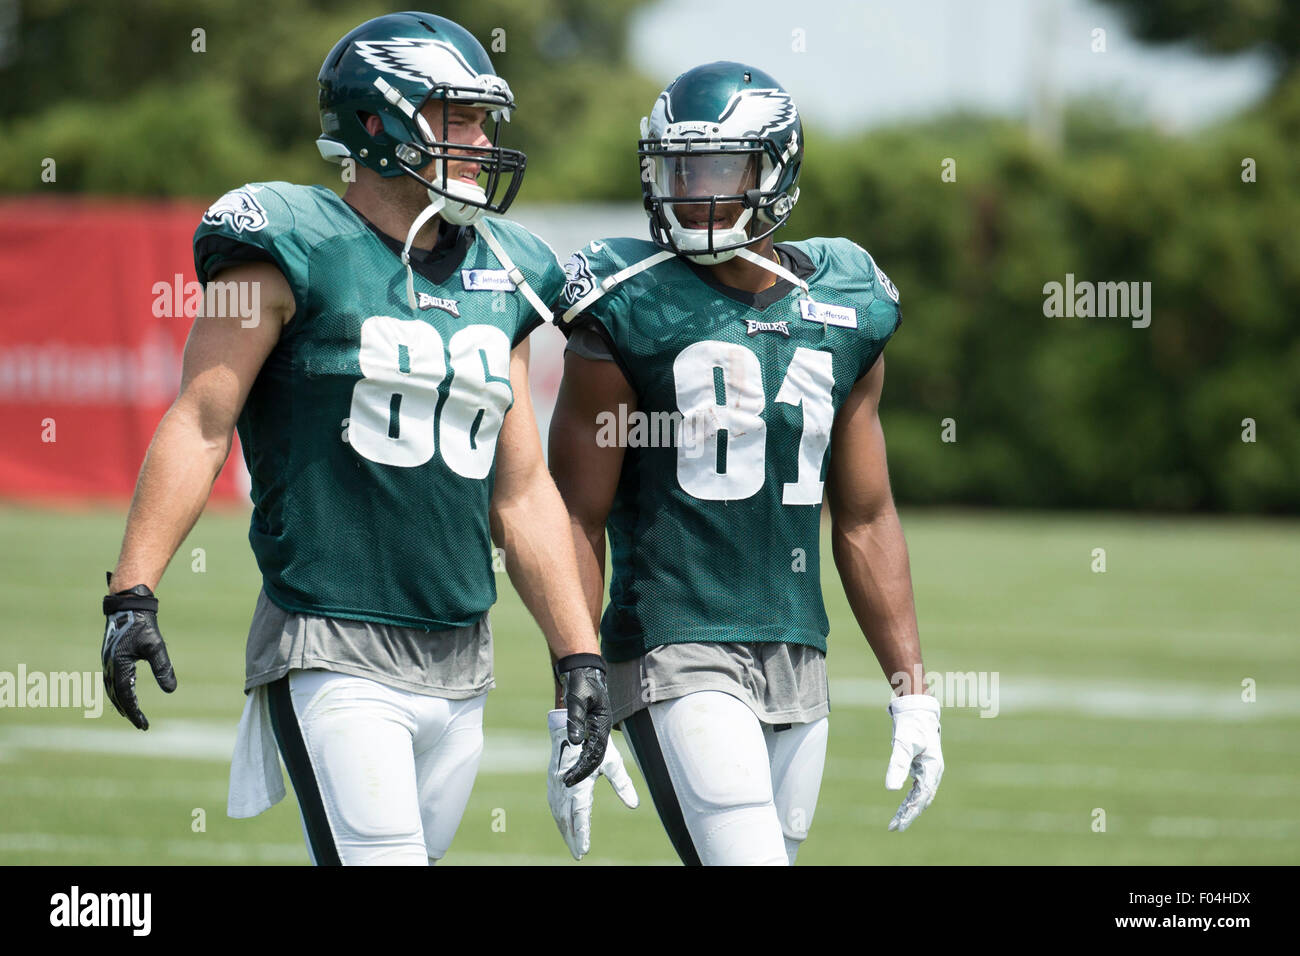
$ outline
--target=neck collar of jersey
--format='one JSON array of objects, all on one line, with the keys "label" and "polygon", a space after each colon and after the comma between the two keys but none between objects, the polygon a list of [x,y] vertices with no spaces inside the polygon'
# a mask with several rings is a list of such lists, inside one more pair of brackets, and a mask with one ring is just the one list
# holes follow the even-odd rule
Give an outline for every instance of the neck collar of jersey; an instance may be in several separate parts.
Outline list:
[{"label": "neck collar of jersey", "polygon": [[[727,286],[718,280],[709,268],[692,261],[686,256],[679,256],[706,285],[725,296],[760,311],[785,298],[796,286],[787,280],[779,279],[773,286],[758,292],[751,292]],[[773,245],[782,266],[806,281],[816,271],[813,263],[802,251],[782,242]]]},{"label": "neck collar of jersey", "polygon": [[[444,220],[441,224],[438,240],[432,249],[411,248],[409,252],[410,265],[413,271],[435,284],[441,285],[454,274],[462,263],[474,239],[472,227],[451,225]],[[352,206],[344,204],[370,231],[400,259],[404,248],[403,242],[388,235]]]}]

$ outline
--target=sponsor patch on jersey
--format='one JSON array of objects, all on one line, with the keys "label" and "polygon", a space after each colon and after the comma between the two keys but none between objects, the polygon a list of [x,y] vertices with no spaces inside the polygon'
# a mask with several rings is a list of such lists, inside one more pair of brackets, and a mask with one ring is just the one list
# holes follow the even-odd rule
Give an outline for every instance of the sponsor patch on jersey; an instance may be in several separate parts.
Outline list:
[{"label": "sponsor patch on jersey", "polygon": [[[595,289],[595,278],[587,257],[580,251],[576,251],[570,258],[564,267],[566,282],[561,297],[561,304],[567,307],[573,305]],[[593,242],[593,247],[597,244]]]},{"label": "sponsor patch on jersey", "polygon": [[745,319],[747,327],[747,335],[753,336],[761,332],[776,332],[788,337],[790,336],[788,321],[784,320],[774,321],[765,321]]},{"label": "sponsor patch on jersey", "polygon": [[418,307],[421,309],[436,308],[449,313],[455,317],[460,318],[457,300],[433,296],[421,291],[418,295]]},{"label": "sponsor patch on jersey", "polygon": [[480,269],[461,270],[463,288],[467,291],[481,290],[496,291],[515,291],[515,285],[506,270]]},{"label": "sponsor patch on jersey", "polygon": [[850,307],[846,307],[817,302],[807,298],[799,300],[800,313],[804,320],[840,327],[854,329],[858,328],[856,310]]},{"label": "sponsor patch on jersey", "polygon": [[226,223],[236,232],[255,232],[264,229],[268,223],[268,217],[265,209],[255,197],[254,193],[260,191],[260,187],[245,186],[228,192],[211,205],[203,216],[203,222],[214,225]]}]

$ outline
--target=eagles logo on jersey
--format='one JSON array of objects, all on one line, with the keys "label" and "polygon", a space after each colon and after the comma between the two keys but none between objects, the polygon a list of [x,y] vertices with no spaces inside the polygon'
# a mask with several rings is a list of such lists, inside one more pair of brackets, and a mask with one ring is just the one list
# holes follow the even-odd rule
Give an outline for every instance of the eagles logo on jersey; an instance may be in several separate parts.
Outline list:
[{"label": "eagles logo on jersey", "polygon": [[580,251],[576,251],[564,266],[566,281],[560,301],[563,306],[570,307],[594,290],[595,280],[589,263],[585,255]]},{"label": "eagles logo on jersey", "polygon": [[260,191],[258,187],[246,186],[229,192],[216,201],[204,214],[202,222],[215,225],[225,222],[237,233],[258,231],[264,229],[268,223],[266,210],[257,200],[255,193]]}]

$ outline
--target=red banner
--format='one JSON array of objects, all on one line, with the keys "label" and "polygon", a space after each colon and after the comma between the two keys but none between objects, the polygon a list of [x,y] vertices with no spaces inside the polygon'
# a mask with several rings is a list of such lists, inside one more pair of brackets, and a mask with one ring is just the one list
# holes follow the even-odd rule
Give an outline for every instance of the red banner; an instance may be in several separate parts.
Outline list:
[{"label": "red banner", "polygon": [[[130,495],[154,429],[176,395],[180,380],[181,356],[192,319],[197,281],[193,271],[191,239],[204,207],[186,203],[69,199],[21,199],[0,202],[0,498],[123,498]],[[247,480],[237,442],[214,488],[213,498],[247,500]]]}]

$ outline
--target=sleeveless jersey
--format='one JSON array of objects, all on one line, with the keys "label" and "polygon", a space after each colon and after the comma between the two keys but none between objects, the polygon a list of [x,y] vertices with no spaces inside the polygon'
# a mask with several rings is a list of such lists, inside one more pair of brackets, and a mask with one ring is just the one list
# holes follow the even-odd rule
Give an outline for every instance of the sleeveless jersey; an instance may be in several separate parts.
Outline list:
[{"label": "sleeveless jersey", "polygon": [[600,622],[604,653],[612,662],[631,659],[658,645],[692,642],[789,642],[826,650],[828,623],[821,593],[819,562],[820,517],[834,416],[858,380],[869,371],[901,320],[897,290],[866,252],[849,240],[817,238],[777,247],[810,289],[807,295],[786,281],[755,295],[724,288],[704,268],[674,256],[615,283],[609,278],[659,252],[649,241],[624,238],[599,240],[572,256],[558,314],[563,332],[589,325],[606,343],[637,396],[637,411],[601,414],[597,442],[619,442],[625,449],[622,471],[607,525],[612,561],[610,602]]},{"label": "sleeveless jersey", "polygon": [[[262,182],[233,190],[208,209],[194,237],[195,265],[201,283],[220,283],[222,266],[261,258],[277,265],[292,289],[297,308],[252,386],[237,426],[251,480],[253,511],[249,535],[268,597],[285,610],[434,630],[476,623],[496,599],[489,520],[498,432],[514,398],[510,382],[510,352],[541,321],[474,228],[462,229],[456,247],[428,267],[434,278],[415,273],[416,308],[410,308],[402,261],[352,209],[327,188]],[[533,289],[551,302],[561,291],[564,275],[548,245],[516,224],[495,218],[488,226]]]}]

